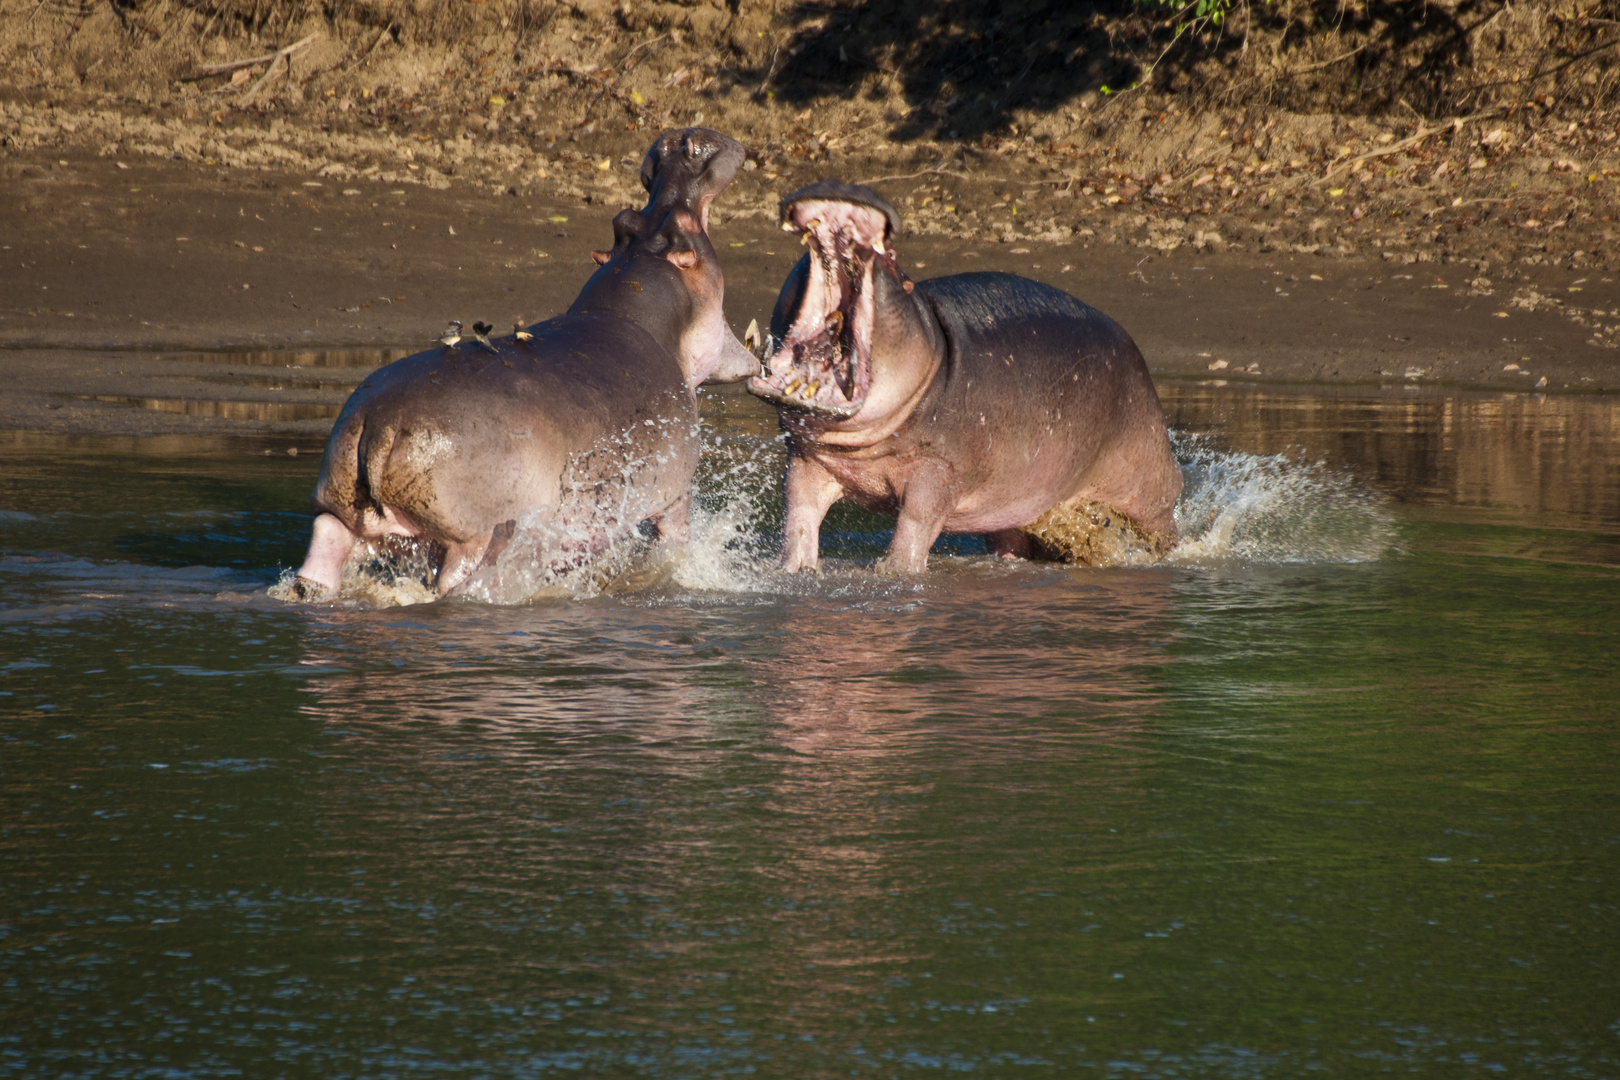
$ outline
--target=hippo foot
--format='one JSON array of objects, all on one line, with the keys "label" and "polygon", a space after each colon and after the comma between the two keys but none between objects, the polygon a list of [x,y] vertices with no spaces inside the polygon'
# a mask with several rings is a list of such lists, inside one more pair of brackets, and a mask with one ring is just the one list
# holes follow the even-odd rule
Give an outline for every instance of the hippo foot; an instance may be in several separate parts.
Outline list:
[{"label": "hippo foot", "polygon": [[1160,560],[1172,547],[1165,537],[1149,532],[1127,515],[1105,504],[1086,503],[1075,506],[1060,505],[1049,510],[1033,523],[1017,530],[1030,538],[1030,557],[1086,566],[1120,566]]}]

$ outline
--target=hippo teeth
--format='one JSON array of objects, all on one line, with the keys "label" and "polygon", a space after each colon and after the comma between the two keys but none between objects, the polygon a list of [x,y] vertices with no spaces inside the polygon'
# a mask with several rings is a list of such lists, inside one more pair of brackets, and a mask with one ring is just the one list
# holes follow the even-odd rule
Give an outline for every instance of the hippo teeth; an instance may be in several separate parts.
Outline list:
[{"label": "hippo teeth", "polygon": [[824,205],[795,207],[785,211],[784,227],[811,249],[803,294],[780,343],[766,338],[765,371],[749,389],[761,397],[810,414],[841,419],[853,417],[865,403],[864,381],[870,381],[870,348],[874,259],[885,251],[881,241],[874,242],[868,212],[835,199]]}]

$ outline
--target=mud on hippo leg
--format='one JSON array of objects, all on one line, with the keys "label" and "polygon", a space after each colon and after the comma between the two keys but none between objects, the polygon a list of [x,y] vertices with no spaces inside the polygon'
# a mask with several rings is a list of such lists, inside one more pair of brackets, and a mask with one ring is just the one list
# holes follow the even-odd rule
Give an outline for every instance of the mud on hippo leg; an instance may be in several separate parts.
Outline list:
[{"label": "mud on hippo leg", "polygon": [[786,513],[782,565],[788,572],[816,568],[819,558],[819,528],[828,510],[843,494],[842,484],[820,465],[806,458],[792,457],[789,462],[785,482]]},{"label": "mud on hippo leg", "polygon": [[690,541],[690,518],[692,499],[691,489],[688,489],[666,509],[659,513],[650,515],[648,519],[656,531],[658,540],[662,544],[684,545]]},{"label": "mud on hippo leg", "polygon": [[436,583],[436,589],[440,597],[449,596],[458,591],[484,562],[485,553],[493,544],[493,537],[489,540],[479,538],[469,542],[450,542],[445,544],[444,556]]},{"label": "mud on hippo leg", "polygon": [[338,517],[328,513],[321,513],[314,519],[311,543],[303,565],[298,569],[292,592],[300,600],[317,600],[336,592],[341,584],[342,568],[351,553],[358,538]]},{"label": "mud on hippo leg", "polygon": [[955,505],[957,490],[949,467],[938,461],[925,461],[917,466],[908,478],[893,538],[887,554],[874,568],[881,573],[920,573],[926,569],[928,553]]}]

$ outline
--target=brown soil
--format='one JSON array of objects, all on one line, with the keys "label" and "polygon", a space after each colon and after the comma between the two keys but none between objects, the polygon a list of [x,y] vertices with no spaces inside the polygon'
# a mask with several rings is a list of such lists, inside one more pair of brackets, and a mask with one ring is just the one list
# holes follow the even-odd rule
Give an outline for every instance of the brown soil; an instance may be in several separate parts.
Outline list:
[{"label": "brown soil", "polygon": [[[135,395],[172,376],[150,350],[425,345],[449,317],[501,320],[554,313],[578,290],[615,209],[639,202],[635,166],[658,128],[702,122],[748,142],[751,166],[722,197],[717,225],[734,322],[764,317],[792,258],[773,226],[779,196],[821,175],[871,183],[903,211],[903,255],[918,278],[978,266],[1015,270],[1064,287],[1121,319],[1162,374],[1611,391],[1620,387],[1616,95],[1620,13],[1595,3],[1242,4],[1224,27],[1182,35],[1132,6],[855,0],[834,4],[437,2],[309,5],[210,0],[112,5],[91,0],[8,0],[0,18],[0,334],[11,386],[0,427],[112,424],[82,397]],[[264,55],[320,35],[277,62],[214,72],[208,66]],[[321,402],[341,390],[314,386],[276,391]],[[260,424],[321,425],[295,409]]]}]

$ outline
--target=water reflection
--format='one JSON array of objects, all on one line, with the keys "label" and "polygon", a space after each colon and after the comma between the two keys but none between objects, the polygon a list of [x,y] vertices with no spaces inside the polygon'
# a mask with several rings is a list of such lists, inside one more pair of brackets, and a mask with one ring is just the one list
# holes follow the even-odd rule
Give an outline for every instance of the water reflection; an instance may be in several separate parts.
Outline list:
[{"label": "water reflection", "polygon": [[[1469,411],[1406,414],[1366,397],[1290,405],[1287,392],[1242,388],[1184,413],[1247,452],[1297,448],[1399,493],[1403,555],[1353,563],[1232,561],[1131,571],[1063,570],[954,555],[921,579],[880,579],[849,559],[788,580],[754,563],[745,582],[659,578],[613,595],[504,608],[459,602],[378,611],[278,605],[263,599],[281,550],[300,556],[316,455],[256,457],[239,440],[0,437],[0,529],[7,583],[0,662],[0,1072],[204,1075],[276,1068],[315,1075],[778,1075],[1087,1071],[1099,1076],[1357,1076],[1373,1061],[1417,1072],[1602,1073],[1612,1057],[1615,857],[1613,569],[1457,553],[1455,536],[1502,546],[1541,523],[1538,509],[1459,515],[1456,502],[1513,491],[1494,464],[1479,484],[1423,482],[1423,462],[1460,470],[1497,424],[1529,426],[1499,439],[1560,454],[1585,420]],[[712,482],[775,491],[774,418],[722,398]],[[1555,505],[1603,508],[1604,479]],[[1602,426],[1590,426],[1594,461],[1614,461]]]},{"label": "water reflection", "polygon": [[1171,426],[1185,431],[1214,433],[1235,448],[1258,454],[1296,454],[1350,468],[1363,480],[1403,502],[1486,507],[1518,507],[1544,513],[1565,514],[1591,524],[1620,525],[1620,401],[1598,396],[1462,393],[1404,388],[1373,395],[1363,388],[1223,387],[1165,380],[1158,387]]},{"label": "water reflection", "polygon": [[[904,1057],[931,1016],[996,1015],[1011,1023],[1036,993],[1026,976],[975,985],[983,946],[1036,970],[1041,950],[1062,943],[1064,978],[1094,1007],[1114,996],[1103,943],[1080,910],[1047,912],[1033,938],[995,908],[1059,886],[1052,875],[1118,874],[1120,854],[1053,836],[1052,828],[1095,830],[1095,808],[1140,821],[1163,811],[1130,814],[1152,769],[1152,721],[1165,702],[1160,675],[1174,618],[1172,574],[1077,572],[966,559],[919,586],[837,568],[807,593],[770,597],[607,599],[496,610],[472,605],[323,615],[306,637],[306,715],[326,725],[343,766],[328,771],[319,796],[332,838],[352,851],[390,851],[390,873],[440,881],[434,905],[448,911],[459,889],[475,886],[493,921],[515,927],[574,922],[577,944],[519,933],[508,949],[545,978],[529,991],[606,1036],[599,1068],[642,1055],[669,1061],[656,1039],[742,1061],[847,1061],[851,1016],[861,1015],[864,1053]],[[439,964],[473,963],[459,948],[448,926],[436,941]],[[505,1034],[518,1042],[571,1045],[554,1027]],[[803,1046],[758,1048],[748,1033],[788,1032]],[[657,1006],[614,1017],[607,1003],[629,997]]]},{"label": "water reflection", "polygon": [[[750,660],[747,670],[783,744],[797,754],[831,756],[855,769],[865,760],[904,756],[906,740],[924,722],[938,734],[982,744],[975,752],[995,756],[997,747],[1027,749],[1031,740],[1070,736],[1070,725],[1115,735],[1150,715],[1159,699],[1150,670],[1162,660],[1171,577],[1159,572],[1066,572],[1052,567],[1004,566],[987,557],[944,564],[935,578],[913,593],[860,599],[808,597],[784,609],[770,649]],[[966,714],[958,708],[968,701],[982,706]]]},{"label": "water reflection", "polygon": [[248,386],[275,389],[285,389],[341,392],[346,394],[352,392],[369,372],[369,369],[353,371],[351,379],[317,379],[275,374],[205,374],[188,381],[235,386]]},{"label": "water reflection", "polygon": [[80,395],[78,400],[127,405],[152,411],[198,417],[272,421],[335,419],[341,411],[341,404],[274,402],[212,399],[144,397],[119,395]]},{"label": "water reflection", "polygon": [[412,350],[395,348],[389,349],[268,350],[257,350],[218,352],[185,352],[153,354],[152,359],[187,361],[219,365],[285,367],[376,368],[411,354]]}]

